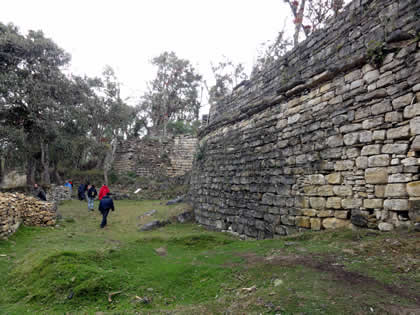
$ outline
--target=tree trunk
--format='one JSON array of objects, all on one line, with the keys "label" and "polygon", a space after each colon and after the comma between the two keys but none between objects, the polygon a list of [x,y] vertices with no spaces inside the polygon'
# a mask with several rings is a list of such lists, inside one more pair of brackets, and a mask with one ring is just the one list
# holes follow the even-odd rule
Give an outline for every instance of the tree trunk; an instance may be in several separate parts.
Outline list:
[{"label": "tree trunk", "polygon": [[34,158],[30,157],[28,159],[26,173],[27,179],[26,177],[27,185],[31,187],[35,184],[35,175],[36,163]]},{"label": "tree trunk", "polygon": [[44,143],[41,139],[41,162],[43,167],[43,171],[42,176],[43,183],[48,185],[51,183],[49,171],[49,163],[50,165],[49,156],[49,147],[48,143]]},{"label": "tree trunk", "polygon": [[[299,37],[300,31],[302,27],[304,10],[305,10],[305,6],[306,0],[301,0],[301,2],[299,8],[299,9],[295,15],[295,26],[294,43],[295,48],[298,45],[299,41]],[[307,35],[306,33],[305,31],[305,35]]]},{"label": "tree trunk", "polygon": [[63,182],[60,175],[58,170],[57,163],[53,163],[53,172],[55,179],[56,184],[61,185]]},{"label": "tree trunk", "polygon": [[115,139],[111,141],[111,147],[107,152],[104,162],[104,180],[106,185],[108,186],[108,173],[111,168],[115,157],[115,153],[118,145],[118,141],[119,140]]}]

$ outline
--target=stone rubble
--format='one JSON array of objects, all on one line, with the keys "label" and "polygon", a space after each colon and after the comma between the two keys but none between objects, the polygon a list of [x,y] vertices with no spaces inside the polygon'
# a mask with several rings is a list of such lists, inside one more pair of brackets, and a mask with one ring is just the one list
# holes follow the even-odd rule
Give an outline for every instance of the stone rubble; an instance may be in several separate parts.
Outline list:
[{"label": "stone rubble", "polygon": [[6,238],[15,232],[21,224],[29,226],[52,226],[56,224],[57,211],[56,203],[41,201],[35,198],[18,193],[0,193],[0,238]]}]

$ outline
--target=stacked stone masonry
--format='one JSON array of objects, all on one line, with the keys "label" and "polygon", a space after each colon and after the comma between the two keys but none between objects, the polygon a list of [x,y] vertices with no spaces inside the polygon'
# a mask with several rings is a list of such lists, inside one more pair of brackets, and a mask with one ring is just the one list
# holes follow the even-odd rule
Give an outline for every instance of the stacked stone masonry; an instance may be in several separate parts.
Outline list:
[{"label": "stacked stone masonry", "polygon": [[209,125],[200,133],[198,154],[192,173],[190,194],[197,222],[211,228],[226,229],[252,237],[263,238],[285,235],[298,230],[316,230],[355,226],[387,230],[419,223],[420,189],[420,0],[359,0],[353,2],[323,30],[317,32],[266,71],[237,87],[234,94],[223,102],[211,108]]},{"label": "stacked stone masonry", "polygon": [[28,226],[51,226],[56,223],[57,209],[55,203],[41,201],[33,197],[29,197],[18,193],[13,194],[11,193],[0,193],[0,239],[6,238],[15,232],[22,223]]},{"label": "stacked stone masonry", "polygon": [[144,139],[139,139],[126,141],[120,144],[116,153],[116,158],[113,165],[113,169],[119,174],[130,173],[136,173],[137,176],[148,177],[152,177],[158,175],[173,177],[182,176],[192,168],[194,154],[197,144],[197,138],[188,136],[179,136],[162,140]]}]

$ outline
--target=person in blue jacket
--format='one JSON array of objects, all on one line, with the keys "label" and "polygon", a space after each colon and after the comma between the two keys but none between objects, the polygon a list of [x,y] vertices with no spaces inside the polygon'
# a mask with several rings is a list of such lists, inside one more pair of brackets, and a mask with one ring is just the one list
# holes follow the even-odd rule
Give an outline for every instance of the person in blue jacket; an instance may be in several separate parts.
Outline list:
[{"label": "person in blue jacket", "polygon": [[101,212],[102,216],[102,221],[100,227],[103,228],[107,225],[107,217],[109,213],[110,210],[114,211],[115,210],[113,201],[111,197],[111,193],[107,193],[101,200],[99,204],[99,209],[97,209]]}]

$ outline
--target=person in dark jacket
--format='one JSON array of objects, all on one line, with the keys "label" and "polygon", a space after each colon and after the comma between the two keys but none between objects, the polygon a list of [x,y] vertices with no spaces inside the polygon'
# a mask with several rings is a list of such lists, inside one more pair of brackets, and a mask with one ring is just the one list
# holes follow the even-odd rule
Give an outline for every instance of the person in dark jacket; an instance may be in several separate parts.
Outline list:
[{"label": "person in dark jacket", "polygon": [[97,192],[94,185],[88,185],[87,197],[88,203],[88,210],[93,211],[94,209],[94,202],[96,195],[97,197]]},{"label": "person in dark jacket", "polygon": [[85,200],[85,194],[86,188],[85,184],[82,183],[78,188],[78,197],[80,201]]},{"label": "person in dark jacket", "polygon": [[110,195],[111,195],[111,193],[107,193],[101,200],[99,206],[99,210],[101,213],[103,217],[102,220],[100,227],[103,228],[107,225],[107,217],[109,213],[110,210],[114,211],[115,210],[113,201]]},{"label": "person in dark jacket", "polygon": [[34,195],[38,198],[43,201],[47,201],[45,191],[39,186],[35,182],[34,187]]}]

